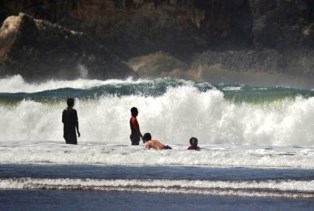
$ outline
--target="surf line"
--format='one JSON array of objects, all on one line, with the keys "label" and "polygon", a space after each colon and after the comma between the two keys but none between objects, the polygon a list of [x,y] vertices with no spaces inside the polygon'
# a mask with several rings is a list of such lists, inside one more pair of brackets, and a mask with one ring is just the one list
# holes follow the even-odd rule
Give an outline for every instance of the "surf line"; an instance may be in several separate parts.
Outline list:
[{"label": "surf line", "polygon": [[115,191],[138,192],[161,193],[184,194],[218,195],[225,195],[251,197],[273,197],[296,198],[314,198],[314,180],[309,181],[291,180],[280,181],[276,180],[256,182],[258,181],[212,181],[196,180],[192,181],[188,180],[154,180],[150,179],[144,180],[133,179],[135,180],[93,179],[83,179],[61,178],[54,179],[42,178],[0,178],[0,190],[58,190],[97,191]]}]

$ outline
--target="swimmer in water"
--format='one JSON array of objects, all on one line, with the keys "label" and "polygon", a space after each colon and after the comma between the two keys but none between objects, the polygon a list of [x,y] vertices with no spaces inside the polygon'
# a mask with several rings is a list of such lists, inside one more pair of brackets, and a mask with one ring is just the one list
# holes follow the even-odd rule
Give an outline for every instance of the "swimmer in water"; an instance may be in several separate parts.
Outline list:
[{"label": "swimmer in water", "polygon": [[190,147],[189,145],[188,150],[200,150],[200,147],[198,147],[198,139],[194,137],[191,137],[190,140]]},{"label": "swimmer in water", "polygon": [[144,144],[146,149],[152,149],[150,148],[159,150],[166,149],[173,149],[167,145],[162,144],[160,141],[156,140],[152,140],[151,134],[149,133],[145,133],[143,137]]}]

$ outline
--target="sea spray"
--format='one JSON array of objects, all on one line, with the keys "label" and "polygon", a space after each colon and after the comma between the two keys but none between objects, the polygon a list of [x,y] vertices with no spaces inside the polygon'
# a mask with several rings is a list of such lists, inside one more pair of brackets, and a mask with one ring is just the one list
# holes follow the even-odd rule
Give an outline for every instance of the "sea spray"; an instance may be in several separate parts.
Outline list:
[{"label": "sea spray", "polygon": [[[142,132],[150,132],[154,139],[158,139],[167,144],[186,144],[191,136],[196,136],[201,144],[254,145],[266,146],[270,145],[285,146],[313,146],[314,116],[314,100],[312,90],[297,90],[286,88],[258,88],[241,85],[213,85],[206,83],[197,83],[189,81],[168,79],[146,80],[134,81],[130,79],[125,81],[119,80],[104,81],[81,79],[74,81],[52,81],[42,84],[28,84],[18,76],[6,79],[1,79],[0,108],[0,141],[21,141],[25,140],[44,141],[63,141],[62,132],[61,114],[66,105],[65,98],[70,97],[76,97],[75,107],[78,112],[81,134],[80,143],[97,142],[101,143],[130,144],[129,138],[130,130],[129,126],[130,108],[135,105],[139,110],[138,119]],[[9,81],[11,85],[5,88],[4,83]]]}]

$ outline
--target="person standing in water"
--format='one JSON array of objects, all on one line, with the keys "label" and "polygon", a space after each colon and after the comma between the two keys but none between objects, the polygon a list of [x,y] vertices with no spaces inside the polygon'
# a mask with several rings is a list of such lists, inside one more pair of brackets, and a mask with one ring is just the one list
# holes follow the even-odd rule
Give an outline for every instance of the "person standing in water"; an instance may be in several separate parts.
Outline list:
[{"label": "person standing in water", "polygon": [[137,119],[138,113],[138,109],[136,107],[132,107],[131,110],[130,126],[131,130],[131,136],[130,134],[131,144],[134,145],[139,145],[140,139],[141,137],[143,140],[143,137],[140,131],[140,128]]},{"label": "person standing in water", "polygon": [[74,104],[74,100],[73,98],[69,98],[68,97],[67,102],[68,107],[63,111],[62,116],[62,122],[64,126],[63,131],[63,136],[66,142],[66,144],[77,144],[77,140],[76,131],[77,133],[79,138],[80,136],[79,127],[77,111],[74,108],[73,110]]}]

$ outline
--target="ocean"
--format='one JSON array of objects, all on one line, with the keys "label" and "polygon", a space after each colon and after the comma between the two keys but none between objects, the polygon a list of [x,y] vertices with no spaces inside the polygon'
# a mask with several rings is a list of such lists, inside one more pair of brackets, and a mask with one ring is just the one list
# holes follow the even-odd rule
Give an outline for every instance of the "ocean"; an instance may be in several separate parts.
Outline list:
[{"label": "ocean", "polygon": [[[283,87],[256,87],[238,84],[214,84],[167,78],[148,80],[99,80],[79,79],[72,81],[47,81],[43,83],[26,83],[20,75],[0,80],[0,210],[171,210],[175,209],[184,210],[314,210],[314,90]],[[172,150],[145,150],[142,143],[138,146],[131,146],[129,121],[130,117],[130,110],[134,105],[139,111],[138,119],[142,133],[150,132],[152,137],[173,148]],[[78,114],[81,136],[78,140],[78,145],[66,145],[63,139],[63,128],[61,116],[68,97],[73,97]],[[197,137],[201,151],[187,151],[190,137]]]}]

